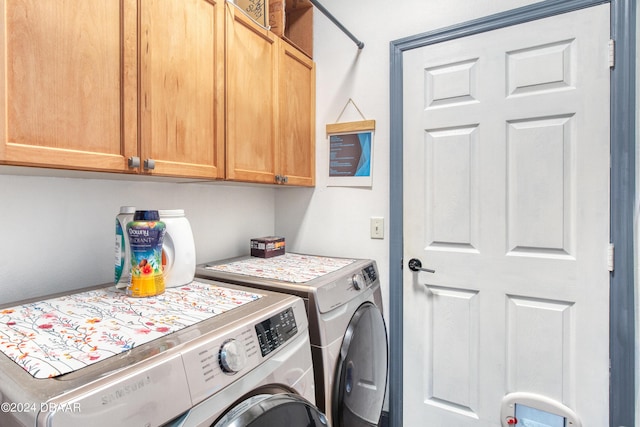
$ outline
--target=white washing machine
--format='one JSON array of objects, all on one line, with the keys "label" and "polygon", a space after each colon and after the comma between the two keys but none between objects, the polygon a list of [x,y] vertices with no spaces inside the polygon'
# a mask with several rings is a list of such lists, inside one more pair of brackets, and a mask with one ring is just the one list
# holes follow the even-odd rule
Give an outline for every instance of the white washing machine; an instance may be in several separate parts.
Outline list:
[{"label": "white washing machine", "polygon": [[273,258],[243,257],[207,263],[197,266],[196,275],[264,290],[272,290],[302,297],[305,301],[310,324],[310,332],[316,389],[316,401],[318,406],[327,416],[333,427],[377,426],[383,406],[387,382],[388,364],[388,345],[386,329],[382,314],[382,302],[378,270],[375,261],[288,253]]},{"label": "white washing machine", "polygon": [[[22,426],[49,427],[102,426],[153,427],[157,426],[272,427],[327,427],[327,420],[314,404],[315,396],[308,326],[303,300],[289,295],[197,279],[190,286],[198,285],[204,292],[225,291],[226,301],[218,303],[197,299],[192,302],[193,310],[216,313],[211,317],[77,370],[50,378],[36,378],[38,370],[27,371],[22,360],[13,360],[5,354],[0,354],[0,425],[4,427]],[[114,285],[73,293],[75,300],[93,315],[89,328],[105,323],[102,327],[114,329],[106,317],[123,302]],[[55,333],[56,316],[67,319],[73,310],[57,311],[54,299],[43,302],[26,302],[0,308],[0,316],[15,316],[9,323],[14,330],[22,323],[16,312],[24,312],[26,323],[46,316],[45,334]],[[146,299],[124,300],[130,309],[129,316],[136,316],[136,310],[163,303],[159,296]],[[152,329],[150,321],[142,319],[117,326],[118,333],[129,327]],[[240,305],[236,296],[240,293],[260,298]],[[173,299],[181,299],[188,286],[170,290]],[[0,341],[14,338],[6,338],[12,331],[0,328]],[[69,336],[79,329],[71,327],[63,332]],[[94,297],[94,291],[103,292],[99,298]],[[101,346],[93,334],[96,349]]]}]

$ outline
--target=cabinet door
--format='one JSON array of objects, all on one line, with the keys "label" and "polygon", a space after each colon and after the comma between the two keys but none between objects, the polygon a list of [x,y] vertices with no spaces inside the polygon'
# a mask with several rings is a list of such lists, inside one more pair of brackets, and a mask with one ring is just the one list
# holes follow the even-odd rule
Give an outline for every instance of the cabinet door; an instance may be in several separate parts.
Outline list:
[{"label": "cabinet door", "polygon": [[278,158],[280,162],[275,169],[286,178],[286,183],[290,185],[313,186],[315,181],[315,65],[313,61],[294,47],[282,40],[280,44],[278,85],[279,130],[278,135],[279,153]]},{"label": "cabinet door", "polygon": [[267,183],[275,183],[275,150],[277,114],[275,107],[275,76],[277,72],[277,61],[276,36],[256,24],[232,4],[228,4],[226,18],[227,27],[226,74],[226,128],[227,134],[226,151],[226,177],[231,180]]},{"label": "cabinet door", "polygon": [[127,158],[137,154],[136,91],[136,0],[108,1],[64,0],[53,1],[31,0],[0,0],[0,127],[0,163],[92,170],[128,171]]},{"label": "cabinet door", "polygon": [[161,175],[213,178],[223,177],[224,135],[224,1],[218,0],[140,0],[140,97],[141,159],[153,159],[156,168],[145,170],[150,173]]}]

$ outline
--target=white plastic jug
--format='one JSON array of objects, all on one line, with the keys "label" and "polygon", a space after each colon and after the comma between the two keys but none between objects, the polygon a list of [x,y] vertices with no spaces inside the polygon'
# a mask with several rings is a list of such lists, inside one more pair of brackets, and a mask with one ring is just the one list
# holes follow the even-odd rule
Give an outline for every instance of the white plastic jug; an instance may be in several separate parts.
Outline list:
[{"label": "white plastic jug", "polygon": [[176,209],[174,210],[159,210],[160,220],[164,222],[166,226],[166,231],[163,242],[163,260],[165,285],[167,288],[185,285],[192,282],[195,276],[196,262],[195,245],[192,230],[183,209]]},{"label": "white plastic jug", "polygon": [[131,276],[130,249],[129,237],[126,228],[127,224],[133,219],[136,208],[131,206],[121,206],[119,214],[116,216],[115,241],[115,274],[114,281],[117,289],[125,288],[129,285]]}]

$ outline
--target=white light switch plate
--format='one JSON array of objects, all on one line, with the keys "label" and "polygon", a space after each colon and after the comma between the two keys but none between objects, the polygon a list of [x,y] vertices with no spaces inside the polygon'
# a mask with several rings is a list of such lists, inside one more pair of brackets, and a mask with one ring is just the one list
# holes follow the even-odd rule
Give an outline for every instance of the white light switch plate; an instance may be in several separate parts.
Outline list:
[{"label": "white light switch plate", "polygon": [[384,218],[380,217],[370,217],[370,234],[372,239],[384,239]]}]

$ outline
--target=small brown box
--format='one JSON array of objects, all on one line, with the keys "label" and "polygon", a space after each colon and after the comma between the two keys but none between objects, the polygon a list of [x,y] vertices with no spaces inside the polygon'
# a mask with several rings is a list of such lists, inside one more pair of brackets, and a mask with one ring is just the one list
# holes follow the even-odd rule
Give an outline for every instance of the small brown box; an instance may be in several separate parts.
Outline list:
[{"label": "small brown box", "polygon": [[285,254],[285,237],[269,236],[266,237],[256,238],[251,239],[250,248],[251,246],[251,256],[257,257],[268,258]]}]

